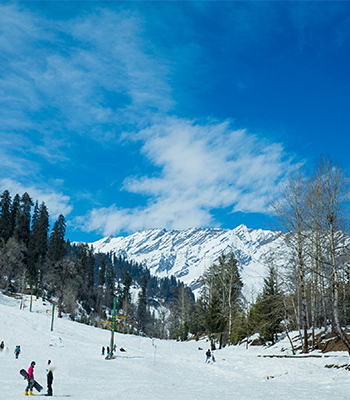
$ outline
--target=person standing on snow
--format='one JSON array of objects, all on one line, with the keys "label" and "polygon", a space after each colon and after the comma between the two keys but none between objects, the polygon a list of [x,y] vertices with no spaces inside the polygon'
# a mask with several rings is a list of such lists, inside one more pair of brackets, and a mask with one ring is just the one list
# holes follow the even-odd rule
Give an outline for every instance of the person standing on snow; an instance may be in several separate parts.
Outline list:
[{"label": "person standing on snow", "polygon": [[18,360],[19,355],[21,351],[20,347],[21,346],[17,345],[14,352],[16,360],[17,358]]},{"label": "person standing on snow", "polygon": [[206,353],[206,359],[205,363],[207,363],[209,361],[210,363],[211,353],[210,349],[208,349]]},{"label": "person standing on snow", "polygon": [[46,368],[47,374],[47,384],[48,390],[46,395],[44,396],[53,396],[52,386],[53,380],[53,369],[51,364],[51,360],[48,360],[47,369]]},{"label": "person standing on snow", "polygon": [[33,391],[34,383],[34,371],[35,361],[32,361],[30,366],[28,370],[28,384],[25,391],[25,395],[28,395],[28,391],[29,391],[29,395],[34,395],[32,389]]}]

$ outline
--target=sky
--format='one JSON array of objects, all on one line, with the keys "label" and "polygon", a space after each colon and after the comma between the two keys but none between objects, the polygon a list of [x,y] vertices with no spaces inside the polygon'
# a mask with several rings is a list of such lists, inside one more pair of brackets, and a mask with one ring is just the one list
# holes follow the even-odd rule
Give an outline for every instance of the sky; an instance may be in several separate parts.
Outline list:
[{"label": "sky", "polygon": [[269,228],[268,201],[290,170],[301,164],[311,165],[318,156],[326,154],[349,170],[350,40],[350,2],[302,1],[209,1],[79,2],[31,1],[27,2],[0,2],[0,191],[9,190],[12,196],[28,192],[34,200],[44,201],[49,210],[51,223],[62,213],[65,217],[70,241],[93,241],[108,235],[125,235],[149,228],[181,229],[200,227],[232,229],[243,223],[252,228]]}]

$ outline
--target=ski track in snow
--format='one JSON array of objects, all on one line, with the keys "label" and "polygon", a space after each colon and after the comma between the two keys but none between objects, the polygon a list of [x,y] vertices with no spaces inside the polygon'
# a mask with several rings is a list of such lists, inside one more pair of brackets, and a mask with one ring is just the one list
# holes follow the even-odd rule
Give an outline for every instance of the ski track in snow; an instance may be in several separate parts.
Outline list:
[{"label": "ski track in snow", "polygon": [[[115,334],[116,348],[125,347],[126,353],[117,352],[115,360],[105,360],[101,353],[102,346],[108,346],[110,341],[110,331],[92,327],[55,317],[54,332],[50,332],[51,316],[45,310],[51,308],[49,304],[43,305],[41,299],[34,302],[32,314],[28,308],[19,310],[20,301],[0,295],[0,341],[4,340],[7,350],[0,352],[0,400],[23,399],[26,383],[19,373],[20,368],[28,369],[31,361],[36,360],[35,378],[44,388],[46,393],[46,362],[49,358],[55,366],[53,388],[56,397],[84,400],[105,399],[132,400],[146,400],[218,399],[223,400],[288,399],[329,400],[348,399],[350,391],[350,372],[343,369],[330,369],[323,367],[327,364],[345,364],[349,362],[349,358],[345,352],[331,353],[329,358],[284,359],[258,357],[258,355],[283,354],[281,348],[290,348],[286,338],[272,348],[233,346],[215,351],[216,362],[212,364],[205,364],[205,352],[210,345],[205,340],[185,342],[180,342],[146,338],[130,335]],[[17,360],[13,357],[16,344],[21,346],[22,352]]]}]

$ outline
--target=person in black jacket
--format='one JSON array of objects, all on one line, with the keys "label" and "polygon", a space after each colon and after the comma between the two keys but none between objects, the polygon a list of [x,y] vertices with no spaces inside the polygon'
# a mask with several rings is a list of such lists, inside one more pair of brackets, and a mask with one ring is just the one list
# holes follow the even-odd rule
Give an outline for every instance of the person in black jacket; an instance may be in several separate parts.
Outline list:
[{"label": "person in black jacket", "polygon": [[206,353],[206,359],[205,363],[210,362],[211,354],[211,352],[209,348]]},{"label": "person in black jacket", "polygon": [[53,396],[52,384],[53,382],[53,369],[51,365],[51,360],[48,360],[47,369],[47,382],[48,390],[46,396]]}]

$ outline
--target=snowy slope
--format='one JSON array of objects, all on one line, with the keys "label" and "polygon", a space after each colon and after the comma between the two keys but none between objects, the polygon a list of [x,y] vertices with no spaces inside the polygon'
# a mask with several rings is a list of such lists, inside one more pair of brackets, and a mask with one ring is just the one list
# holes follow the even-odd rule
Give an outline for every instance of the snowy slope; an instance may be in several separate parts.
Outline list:
[{"label": "snowy slope", "polygon": [[115,237],[111,236],[89,244],[94,246],[96,252],[110,252],[144,264],[150,269],[151,273],[161,277],[173,275],[195,289],[198,277],[223,253],[228,254],[233,250],[238,260],[241,274],[244,284],[251,290],[259,291],[262,285],[263,278],[266,274],[266,256],[271,249],[279,249],[282,245],[282,241],[278,233],[266,230],[260,230],[249,229],[243,224],[232,230],[194,228],[180,231],[160,229],[141,231],[126,237]]},{"label": "snowy slope", "polygon": [[[100,400],[104,399],[133,400],[211,400],[215,399],[226,400],[238,399],[243,400],[273,399],[282,400],[309,400],[348,399],[350,390],[349,372],[343,369],[325,369],[326,364],[348,364],[348,356],[344,353],[332,353],[330,358],[266,358],[261,356],[275,354],[290,354],[288,343],[286,338],[272,348],[233,346],[216,351],[216,362],[212,364],[205,364],[205,351],[209,346],[205,340],[182,343],[173,341],[157,340],[130,335],[115,334],[117,346],[126,348],[126,353],[118,352],[115,360],[105,360],[100,354],[101,347],[109,344],[110,332],[70,321],[66,319],[55,319],[54,332],[50,331],[50,315],[44,311],[49,307],[38,300],[34,304],[32,313],[27,309],[19,310],[19,300],[10,299],[0,294],[0,341],[4,340],[9,349],[0,353],[0,398],[6,400],[16,400],[24,398],[24,391],[26,383],[18,373],[21,368],[28,368],[32,360],[36,360],[35,377],[46,389],[45,371],[47,360],[51,359],[55,367],[53,389],[56,397],[67,397],[73,400]],[[21,345],[22,353],[17,361],[13,353],[16,344]],[[197,350],[200,345],[204,350]]]}]

